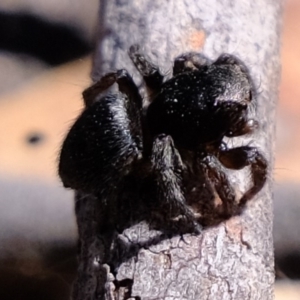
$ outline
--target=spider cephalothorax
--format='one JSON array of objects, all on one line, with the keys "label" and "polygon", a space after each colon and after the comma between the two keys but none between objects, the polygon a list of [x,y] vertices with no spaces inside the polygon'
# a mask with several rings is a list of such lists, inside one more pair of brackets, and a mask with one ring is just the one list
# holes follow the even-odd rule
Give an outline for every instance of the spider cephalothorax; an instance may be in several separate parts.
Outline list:
[{"label": "spider cephalothorax", "polygon": [[[157,66],[148,61],[139,51],[139,46],[130,47],[129,56],[144,79],[149,95],[150,105],[145,109],[139,90],[126,70],[120,70],[105,75],[99,81],[83,92],[86,107],[69,132],[62,146],[59,165],[59,174],[65,186],[88,193],[100,195],[108,201],[124,177],[139,173],[139,176],[155,178],[156,196],[161,204],[166,219],[184,219],[189,228],[197,228],[199,223],[213,224],[241,212],[247,201],[253,197],[265,184],[267,172],[267,163],[265,159],[255,147],[245,146],[229,149],[224,142],[224,137],[233,137],[251,133],[257,128],[258,123],[248,117],[248,109],[254,95],[254,87],[248,71],[244,64],[234,56],[224,53],[214,62],[197,53],[188,53],[180,56],[174,61],[173,77],[165,81]],[[238,202],[235,193],[227,177],[225,168],[237,170],[250,165],[252,184]],[[200,187],[218,195],[222,203],[216,206],[212,200],[197,207],[194,192]],[[102,95],[114,83],[118,84],[119,94]]]}]

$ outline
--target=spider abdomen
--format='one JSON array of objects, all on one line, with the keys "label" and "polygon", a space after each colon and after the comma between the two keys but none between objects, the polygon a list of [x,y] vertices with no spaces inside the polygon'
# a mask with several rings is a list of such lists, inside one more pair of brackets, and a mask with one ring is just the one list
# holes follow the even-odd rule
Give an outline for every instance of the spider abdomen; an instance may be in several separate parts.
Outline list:
[{"label": "spider abdomen", "polygon": [[132,136],[130,125],[130,121],[126,112],[126,97],[118,95],[109,95],[102,98],[91,106],[86,108],[70,130],[63,144],[60,157],[59,174],[65,186],[71,188],[88,192],[96,191],[102,189],[108,182],[113,180],[113,176],[117,178],[126,172],[126,166],[130,166],[133,159],[138,156],[140,146]]}]

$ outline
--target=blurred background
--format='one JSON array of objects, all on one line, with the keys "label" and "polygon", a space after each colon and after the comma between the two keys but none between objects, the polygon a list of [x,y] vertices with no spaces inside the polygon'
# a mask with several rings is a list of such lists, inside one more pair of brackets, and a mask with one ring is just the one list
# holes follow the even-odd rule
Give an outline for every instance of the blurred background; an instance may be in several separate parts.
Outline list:
[{"label": "blurred background", "polygon": [[[88,5],[81,0],[1,0],[0,7],[0,207],[0,300],[36,299],[67,300],[76,270],[76,227],[73,209],[73,193],[63,188],[56,173],[57,158],[63,137],[82,108],[81,91],[90,85],[91,55],[96,33],[98,0],[89,0]],[[278,111],[276,161],[275,169],[274,234],[278,279],[276,283],[276,300],[300,300],[300,235],[297,230],[300,226],[300,140],[297,135],[300,125],[300,0],[286,0],[282,45],[282,78]]]}]

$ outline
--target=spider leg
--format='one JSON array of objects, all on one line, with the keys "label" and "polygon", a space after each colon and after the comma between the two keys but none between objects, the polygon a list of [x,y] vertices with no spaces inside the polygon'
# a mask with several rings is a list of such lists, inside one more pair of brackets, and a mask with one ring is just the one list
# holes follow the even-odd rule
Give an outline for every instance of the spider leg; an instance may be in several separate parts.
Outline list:
[{"label": "spider leg", "polygon": [[100,78],[100,80],[95,83],[91,86],[83,91],[83,98],[85,103],[87,107],[93,105],[94,102],[97,101],[99,95],[105,91],[115,83],[117,83],[120,91],[121,92],[128,96],[128,98],[132,100],[135,104],[140,110],[142,107],[142,98],[139,93],[138,88],[129,74],[125,69],[121,69],[117,71],[109,73]]},{"label": "spider leg", "polygon": [[267,162],[263,155],[259,152],[256,148],[247,146],[244,146],[235,148],[231,149],[221,149],[218,155],[218,158],[223,165],[227,168],[237,170],[241,169],[247,166],[250,166],[252,182],[252,186],[247,190],[240,200],[239,205],[240,209],[244,207],[247,201],[248,201],[253,197],[261,190],[265,183],[267,178]]},{"label": "spider leg", "polygon": [[242,61],[235,56],[231,54],[226,53],[222,53],[214,63],[215,64],[219,64],[223,65],[225,64],[238,65],[247,69]]},{"label": "spider leg", "polygon": [[[247,67],[242,60],[231,54],[226,53],[222,53],[218,58],[213,64],[216,65],[220,64],[221,65],[226,65],[224,64],[231,65],[235,65],[239,66],[242,71],[246,74],[249,74],[249,71]],[[248,79],[252,82],[250,75],[247,75]]]},{"label": "spider leg", "polygon": [[216,208],[214,204],[209,209],[210,220],[208,225],[211,225],[215,223],[218,223],[227,219],[232,216],[240,212],[239,211],[238,205],[236,201],[236,197],[235,192],[230,183],[225,173],[220,168],[219,162],[218,162],[216,157],[210,155],[205,158],[202,162],[207,177],[217,193],[222,202],[222,205]]},{"label": "spider leg", "polygon": [[166,216],[166,220],[174,218],[183,218],[182,220],[189,230],[193,230],[197,232],[201,232],[201,227],[197,221],[193,212],[187,205],[181,187],[181,180],[182,182],[181,174],[183,171],[183,166],[180,155],[174,145],[171,137],[161,134],[155,138],[153,145],[151,160],[158,190],[159,201],[165,209],[162,211],[168,211],[170,215]]},{"label": "spider leg", "polygon": [[223,54],[221,54],[218,58],[213,64],[216,65],[222,65],[226,64],[231,65],[235,65],[239,66],[240,70],[245,74],[251,87],[251,91],[250,100],[251,101],[253,97],[256,97],[256,90],[255,85],[251,76],[249,70],[243,61],[233,55],[225,53]]},{"label": "spider leg", "polygon": [[130,47],[128,53],[133,63],[139,72],[142,76],[150,93],[152,94],[156,94],[158,93],[163,82],[163,76],[160,72],[158,66],[147,60],[145,56],[140,52],[140,46],[135,44]]},{"label": "spider leg", "polygon": [[194,52],[190,52],[181,55],[177,57],[176,58],[174,62],[173,71],[173,76],[177,75],[181,73],[193,71],[199,69],[205,65],[208,65],[212,63],[212,61],[202,54],[200,53]]}]

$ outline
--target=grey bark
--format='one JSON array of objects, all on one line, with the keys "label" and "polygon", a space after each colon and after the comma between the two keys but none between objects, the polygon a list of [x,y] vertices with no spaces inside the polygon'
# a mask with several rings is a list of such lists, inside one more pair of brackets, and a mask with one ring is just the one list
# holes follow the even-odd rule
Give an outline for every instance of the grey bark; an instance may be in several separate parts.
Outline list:
[{"label": "grey bark", "polygon": [[[233,145],[252,143],[262,151],[269,161],[269,179],[262,191],[250,202],[242,215],[222,223],[218,226],[207,228],[199,235],[186,234],[183,238],[179,236],[161,238],[160,231],[150,230],[146,222],[135,224],[113,236],[112,240],[98,233],[98,223],[103,217],[98,199],[94,196],[77,193],[76,202],[76,211],[80,237],[80,248],[78,276],[73,288],[73,299],[191,299],[237,299],[266,300],[273,299],[274,268],[273,257],[272,220],[272,170],[273,166],[275,109],[279,78],[279,57],[281,10],[281,1],[263,0],[257,2],[248,0],[240,1],[225,0],[189,1],[178,0],[172,1],[146,0],[142,1],[110,0],[102,0],[100,4],[99,25],[99,37],[94,58],[92,77],[94,81],[107,72],[115,69],[126,68],[138,82],[139,77],[127,55],[128,46],[139,43],[149,58],[160,66],[166,74],[171,70],[173,59],[181,53],[191,51],[201,51],[214,60],[223,52],[232,53],[244,61],[250,70],[258,89],[258,97],[255,107],[255,117],[261,124],[260,130],[253,136],[234,139]],[[231,180],[238,194],[244,191],[248,183],[249,175],[247,170],[230,172]],[[104,253],[109,253],[118,260],[117,268],[107,265]]]}]

